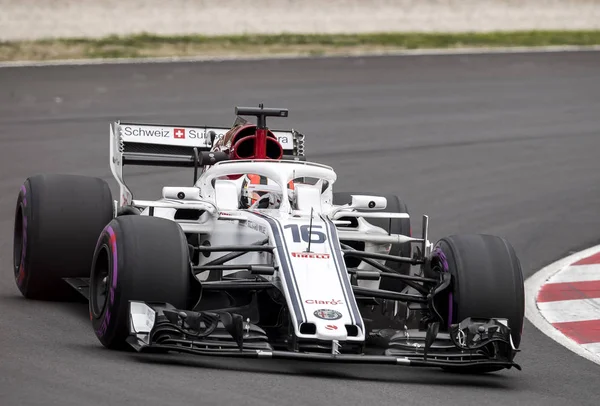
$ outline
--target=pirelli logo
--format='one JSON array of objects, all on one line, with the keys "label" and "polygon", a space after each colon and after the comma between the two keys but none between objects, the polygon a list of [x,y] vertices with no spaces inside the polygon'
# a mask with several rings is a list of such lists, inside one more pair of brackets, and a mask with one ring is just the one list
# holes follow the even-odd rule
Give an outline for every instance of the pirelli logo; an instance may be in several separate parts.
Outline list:
[{"label": "pirelli logo", "polygon": [[321,259],[328,259],[330,258],[330,254],[326,253],[320,253],[300,252],[292,252],[292,256],[296,258],[300,258]]}]

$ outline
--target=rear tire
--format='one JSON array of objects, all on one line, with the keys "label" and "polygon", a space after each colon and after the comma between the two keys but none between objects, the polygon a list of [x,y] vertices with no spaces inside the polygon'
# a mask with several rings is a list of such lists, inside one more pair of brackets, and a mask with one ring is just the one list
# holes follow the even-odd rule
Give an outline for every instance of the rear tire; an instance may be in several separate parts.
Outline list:
[{"label": "rear tire", "polygon": [[13,261],[15,280],[18,287],[23,296],[30,299],[53,300],[70,300],[79,296],[63,279],[70,277],[88,277],[97,240],[102,230],[113,219],[113,204],[111,192],[106,182],[101,179],[75,175],[37,175],[27,179],[21,188],[17,201],[15,215],[13,247]]},{"label": "rear tire", "polygon": [[185,235],[178,224],[170,220],[147,216],[124,216],[115,219],[103,230],[94,253],[90,284],[90,315],[96,336],[105,347],[112,349],[128,349],[126,341],[129,334],[129,300],[168,303],[179,309],[188,308],[192,277],[189,258],[189,250]]},{"label": "rear tire", "polygon": [[[452,276],[452,298],[439,303],[443,315],[448,315],[447,324],[457,323],[469,317],[478,318],[507,318],[515,348],[520,346],[524,316],[524,282],[520,262],[513,247],[504,238],[488,235],[476,235],[455,235],[443,238],[434,246],[432,263],[443,272],[450,272]],[[489,372],[501,369],[482,366],[470,368],[444,368],[456,372],[480,373]]]}]

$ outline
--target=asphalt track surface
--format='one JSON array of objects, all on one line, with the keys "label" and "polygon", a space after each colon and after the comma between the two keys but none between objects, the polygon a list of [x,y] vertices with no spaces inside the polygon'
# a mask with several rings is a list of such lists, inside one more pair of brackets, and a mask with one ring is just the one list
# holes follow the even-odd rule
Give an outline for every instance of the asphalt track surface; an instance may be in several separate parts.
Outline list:
[{"label": "asphalt track surface", "polygon": [[[111,352],[102,348],[92,332],[85,306],[25,301],[18,293],[12,275],[12,235],[14,206],[18,188],[26,177],[41,172],[80,173],[112,180],[108,166],[108,123],[115,119],[191,124],[231,124],[234,105],[288,106],[291,117],[280,126],[291,126],[307,133],[309,158],[335,166],[339,174],[338,189],[400,194],[409,203],[417,232],[421,214],[430,214],[432,240],[451,233],[482,232],[505,236],[516,246],[527,276],[571,251],[600,242],[600,53],[389,57],[122,66],[63,67],[0,69],[0,401],[1,405],[80,405],[133,404],[354,405],[377,404],[437,405],[460,404],[596,405],[600,392],[600,367],[571,353],[526,323],[519,361],[524,368],[483,376],[457,376],[434,369],[338,365],[267,360],[247,361],[182,356],[152,357]],[[186,184],[192,179],[190,171],[129,169],[129,178],[138,197],[157,197],[163,184]]]}]

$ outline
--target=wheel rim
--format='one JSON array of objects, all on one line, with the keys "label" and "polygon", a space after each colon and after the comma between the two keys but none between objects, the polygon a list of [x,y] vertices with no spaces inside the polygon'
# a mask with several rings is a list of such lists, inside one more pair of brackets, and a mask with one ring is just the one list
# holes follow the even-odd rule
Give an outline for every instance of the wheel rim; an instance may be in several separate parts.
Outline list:
[{"label": "wheel rim", "polygon": [[101,316],[106,306],[109,290],[109,286],[108,282],[111,266],[110,252],[108,247],[105,243],[99,250],[90,282],[91,294],[90,293],[91,308],[93,316],[97,318]]}]

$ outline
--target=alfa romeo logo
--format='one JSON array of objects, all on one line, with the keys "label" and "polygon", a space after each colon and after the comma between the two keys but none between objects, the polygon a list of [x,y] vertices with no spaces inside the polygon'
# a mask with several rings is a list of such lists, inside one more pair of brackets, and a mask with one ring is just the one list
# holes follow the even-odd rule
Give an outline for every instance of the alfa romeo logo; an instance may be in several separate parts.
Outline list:
[{"label": "alfa romeo logo", "polygon": [[326,320],[336,320],[341,318],[342,314],[339,312],[335,310],[327,309],[320,309],[318,310],[317,310],[313,313],[315,317]]}]

